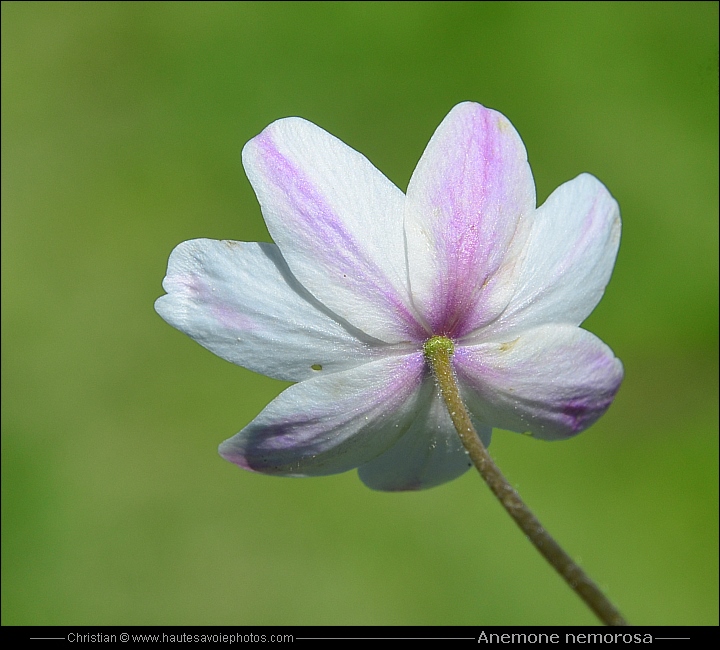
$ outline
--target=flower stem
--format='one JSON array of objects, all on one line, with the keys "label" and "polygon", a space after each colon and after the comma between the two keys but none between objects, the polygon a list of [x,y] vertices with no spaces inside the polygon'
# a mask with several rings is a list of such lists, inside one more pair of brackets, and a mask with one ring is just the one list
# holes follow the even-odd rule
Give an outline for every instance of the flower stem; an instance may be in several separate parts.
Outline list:
[{"label": "flower stem", "polygon": [[425,355],[431,367],[456,430],[474,465],[507,512],[537,549],[605,625],[627,625],[625,619],[598,587],[558,544],[529,509],[492,460],[474,428],[467,410],[460,396],[450,358],[453,352],[453,342],[445,337],[434,337],[425,344]]}]

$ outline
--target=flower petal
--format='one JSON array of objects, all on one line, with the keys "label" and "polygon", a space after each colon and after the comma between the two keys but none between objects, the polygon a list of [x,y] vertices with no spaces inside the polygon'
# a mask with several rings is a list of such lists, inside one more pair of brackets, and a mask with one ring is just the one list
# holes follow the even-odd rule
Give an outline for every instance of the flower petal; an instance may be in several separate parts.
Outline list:
[{"label": "flower petal", "polygon": [[[472,464],[451,421],[446,407],[433,383],[427,381],[416,418],[403,437],[383,454],[358,469],[359,476],[366,486],[376,490],[389,491],[401,491],[427,489],[455,479],[467,471]],[[492,428],[476,424],[477,430],[486,447],[490,442]]]},{"label": "flower petal", "polygon": [[246,469],[268,474],[288,476],[314,476],[338,473],[363,465],[393,445],[414,421],[423,381],[431,382],[421,352],[409,355],[389,357],[342,372],[319,376],[291,386],[265,408],[256,419],[238,434],[221,444],[219,451],[224,458]]},{"label": "flower petal", "polygon": [[377,357],[377,341],[349,325],[315,300],[294,278],[275,245],[254,243],[200,239],[182,243],[172,252],[163,286],[168,293],[157,300],[155,308],[166,321],[224,359],[271,377],[292,381],[298,381],[318,374],[348,369]]},{"label": "flower petal", "polygon": [[519,219],[535,210],[535,188],[524,145],[510,122],[501,114],[477,104],[466,102],[455,107],[436,130],[413,174],[408,188],[405,218],[410,284],[414,302],[433,332],[459,337],[480,327],[497,316],[506,305],[512,292],[506,282],[493,282],[493,277],[502,264]]},{"label": "flower petal", "polygon": [[538,438],[553,440],[567,438],[580,432],[595,422],[609,408],[624,376],[622,366],[607,346],[591,333],[573,326],[561,324],[542,326],[520,334],[512,340],[468,346],[458,346],[453,357],[453,363],[463,390],[463,397],[468,408],[477,419],[491,426],[519,432],[530,432]]},{"label": "flower petal", "polygon": [[275,122],[247,144],[243,151],[243,162],[249,179],[258,197],[268,229],[295,276],[321,302],[357,327],[383,341],[392,343],[423,335],[423,331],[414,314],[408,292],[402,221],[403,217],[404,195],[363,156],[312,123],[299,118],[287,118]]},{"label": "flower petal", "polygon": [[486,341],[497,333],[507,337],[510,333],[552,322],[579,325],[593,310],[601,298],[611,275],[619,246],[621,226],[618,204],[602,183],[590,174],[582,174],[555,190],[543,205],[528,219],[521,222],[515,244],[515,251],[508,255],[518,257],[518,276],[516,291],[502,316],[484,331],[476,333]]}]

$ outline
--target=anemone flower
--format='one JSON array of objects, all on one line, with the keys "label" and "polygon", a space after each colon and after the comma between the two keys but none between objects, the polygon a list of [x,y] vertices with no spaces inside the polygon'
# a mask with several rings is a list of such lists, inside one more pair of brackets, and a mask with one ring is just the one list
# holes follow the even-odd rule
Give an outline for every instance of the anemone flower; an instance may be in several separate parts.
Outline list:
[{"label": "anemone flower", "polygon": [[166,321],[224,359],[268,376],[295,382],[240,432],[220,446],[222,456],[248,470],[284,476],[318,476],[356,469],[367,486],[380,490],[410,490],[435,486],[462,475],[470,464],[424,358],[424,345],[432,336],[447,336],[454,344],[453,366],[463,399],[486,446],[493,427],[527,433],[547,441],[568,438],[587,428],[608,408],[622,380],[622,365],[596,336],[578,327],[597,304],[611,275],[620,239],[619,207],[604,185],[585,173],[562,185],[537,209],[534,184],[524,145],[510,122],[500,113],[470,102],[455,106],[433,135],[404,194],[363,156],[309,121],[293,117],[274,122],[244,147],[243,162],[275,244],[198,239],[182,243],[173,252],[156,310]]},{"label": "anemone flower", "polygon": [[224,359],[265,375],[293,382],[246,427],[219,447],[222,456],[245,469],[278,476],[320,476],[358,468],[361,480],[372,489],[392,491],[426,489],[456,478],[474,463],[500,501],[541,552],[605,623],[624,624],[622,616],[543,528],[484,451],[494,427],[528,434],[544,440],[563,440],[587,428],[609,408],[623,378],[622,365],[603,342],[579,326],[599,302],[613,269],[620,238],[619,205],[595,177],[585,173],[562,185],[537,209],[534,183],[524,144],[504,115],[469,101],[453,108],[430,139],[404,194],[363,156],[309,121],[294,117],[275,121],[245,146],[242,159],[274,244],[198,239],[182,243],[173,251],[156,310],[166,321]]}]

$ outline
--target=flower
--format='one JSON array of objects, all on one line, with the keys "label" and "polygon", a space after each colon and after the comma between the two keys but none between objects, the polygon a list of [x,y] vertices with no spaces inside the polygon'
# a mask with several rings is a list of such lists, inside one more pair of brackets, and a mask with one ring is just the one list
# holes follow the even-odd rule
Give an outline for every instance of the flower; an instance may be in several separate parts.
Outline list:
[{"label": "flower", "polygon": [[360,154],[317,126],[300,118],[278,119],[244,146],[243,162],[275,244],[198,239],[182,243],[172,252],[163,286],[167,293],[156,301],[156,310],[166,321],[224,359],[268,376],[295,382],[266,407],[248,426],[220,446],[220,455],[243,468],[277,476],[318,476],[359,468],[361,480],[372,489],[396,491],[429,488],[460,476],[470,465],[423,355],[423,343],[436,334],[454,341],[453,365],[463,399],[486,446],[493,427],[531,434],[545,440],[567,439],[588,427],[608,409],[622,381],[622,365],[603,342],[579,326],[600,300],[613,268],[620,237],[619,205],[595,177],[585,173],[560,186],[539,209],[525,147],[511,123],[501,114],[470,101],[454,107],[431,138],[404,194]]}]

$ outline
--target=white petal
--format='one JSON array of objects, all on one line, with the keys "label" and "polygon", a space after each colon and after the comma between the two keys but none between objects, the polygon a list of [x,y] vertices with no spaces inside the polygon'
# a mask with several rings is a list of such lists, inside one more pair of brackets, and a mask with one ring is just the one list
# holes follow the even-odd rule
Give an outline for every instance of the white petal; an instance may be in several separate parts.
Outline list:
[{"label": "white petal", "polygon": [[296,382],[318,374],[348,369],[376,357],[378,353],[377,341],[349,325],[315,300],[292,276],[276,245],[199,239],[182,243],[171,254],[163,286],[168,294],[158,299],[155,306],[158,313],[169,323],[224,359],[268,376]]},{"label": "white petal", "polygon": [[414,314],[408,292],[403,230],[404,195],[363,156],[315,125],[299,118],[287,118],[275,122],[247,144],[243,151],[243,162],[249,179],[258,197],[268,229],[295,276],[320,301],[349,322],[378,339],[391,343],[424,337],[424,332]]},{"label": "white petal", "polygon": [[[433,487],[455,479],[467,471],[472,464],[451,421],[445,405],[432,382],[426,382],[421,401],[422,405],[415,420],[402,438],[393,446],[380,456],[359,468],[359,477],[369,487],[376,490],[391,491],[419,490]],[[478,432],[485,445],[489,445],[492,428],[475,423]]]},{"label": "white petal", "polygon": [[612,402],[623,378],[622,365],[607,346],[591,333],[571,325],[545,325],[520,334],[515,338],[500,342],[484,343],[472,346],[457,346],[453,361],[468,409],[480,421],[490,426],[520,432],[530,432],[538,438],[550,440],[568,438],[589,427],[605,412]]},{"label": "white petal", "polygon": [[557,188],[542,206],[528,219],[522,221],[510,257],[517,256],[518,274],[515,293],[503,315],[484,331],[477,333],[478,337],[487,340],[499,332],[501,336],[551,322],[578,325],[591,313],[601,298],[611,275],[619,246],[621,226],[618,204],[600,181],[588,174],[583,174]]},{"label": "white petal", "polygon": [[421,384],[430,381],[421,351],[410,355],[389,357],[342,372],[319,376],[291,386],[265,408],[261,414],[243,430],[220,446],[220,455],[245,469],[263,473],[286,476],[314,476],[338,473],[360,466],[381,454],[399,439],[415,419],[418,410]]},{"label": "white petal", "polygon": [[519,219],[535,210],[535,188],[524,145],[510,122],[501,113],[467,102],[455,107],[437,129],[421,158],[409,184],[405,217],[410,283],[414,303],[433,332],[460,337],[480,327],[497,316],[510,299],[511,289],[505,282],[495,283],[495,275],[502,265]]}]

